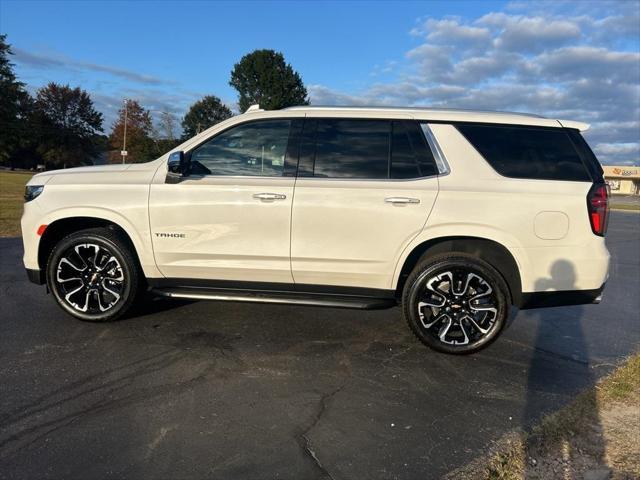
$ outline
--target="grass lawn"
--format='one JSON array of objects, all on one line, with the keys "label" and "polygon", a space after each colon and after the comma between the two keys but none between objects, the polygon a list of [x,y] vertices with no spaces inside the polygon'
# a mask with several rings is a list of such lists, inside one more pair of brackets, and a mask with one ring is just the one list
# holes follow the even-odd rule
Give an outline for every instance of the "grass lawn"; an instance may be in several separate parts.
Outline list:
[{"label": "grass lawn", "polygon": [[453,473],[449,478],[459,480],[520,480],[556,478],[567,479],[595,478],[616,480],[639,479],[640,473],[640,354],[634,354],[616,370],[592,388],[582,393],[571,403],[562,409],[546,417],[529,433],[513,432],[501,439],[488,455]]},{"label": "grass lawn", "polygon": [[22,214],[24,189],[26,182],[34,175],[30,173],[19,172],[1,171],[0,174],[0,237],[13,237],[21,235],[20,226],[20,219]]}]

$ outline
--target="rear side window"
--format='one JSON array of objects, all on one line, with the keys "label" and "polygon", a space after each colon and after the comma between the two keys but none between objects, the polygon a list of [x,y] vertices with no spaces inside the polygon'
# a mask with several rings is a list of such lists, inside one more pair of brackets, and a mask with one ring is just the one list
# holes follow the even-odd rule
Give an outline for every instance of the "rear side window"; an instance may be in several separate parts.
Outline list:
[{"label": "rear side window", "polygon": [[390,124],[386,121],[350,120],[330,120],[319,120],[317,125],[314,176],[330,178],[352,178],[383,179],[388,178],[389,134]]},{"label": "rear side window", "polygon": [[300,156],[298,175],[326,178],[379,179],[409,179],[437,175],[437,170],[432,153],[417,123],[409,121],[370,120],[366,119],[306,119],[304,127],[303,138],[300,144]]},{"label": "rear side window", "polygon": [[578,150],[566,130],[558,128],[550,128],[488,125],[460,124],[456,127],[498,173],[506,177],[551,180],[578,181],[592,181]]},{"label": "rear side window", "polygon": [[603,176],[604,172],[602,167],[597,158],[587,143],[578,130],[572,129],[568,129],[567,131],[574,144],[581,155],[583,160],[589,171],[593,180],[601,183],[605,181]]},{"label": "rear side window", "polygon": [[435,175],[438,174],[432,152],[427,145],[419,126],[416,122],[402,121],[394,121],[392,124],[392,136],[391,155],[390,178],[397,179],[406,179],[417,178]]}]

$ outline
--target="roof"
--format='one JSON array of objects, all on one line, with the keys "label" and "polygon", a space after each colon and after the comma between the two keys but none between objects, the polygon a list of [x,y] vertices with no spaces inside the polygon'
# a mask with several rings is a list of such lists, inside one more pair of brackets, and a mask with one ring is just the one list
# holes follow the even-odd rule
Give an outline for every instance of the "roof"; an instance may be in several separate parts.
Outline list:
[{"label": "roof", "polygon": [[589,124],[573,121],[552,119],[533,114],[514,112],[503,112],[480,110],[410,107],[347,106],[297,106],[283,109],[282,111],[290,111],[303,112],[310,116],[325,116],[332,115],[347,116],[351,115],[361,117],[369,116],[388,117],[400,115],[428,121],[491,123],[574,128],[583,131],[589,128]]}]

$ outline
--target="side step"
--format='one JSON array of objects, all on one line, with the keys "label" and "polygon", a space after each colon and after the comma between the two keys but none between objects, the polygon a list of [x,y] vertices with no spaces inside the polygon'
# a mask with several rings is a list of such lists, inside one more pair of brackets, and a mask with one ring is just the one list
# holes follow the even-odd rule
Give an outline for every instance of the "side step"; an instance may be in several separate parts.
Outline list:
[{"label": "side step", "polygon": [[243,291],[228,289],[173,287],[175,288],[155,288],[151,290],[155,293],[165,297],[200,300],[209,300],[243,302],[302,305],[341,308],[364,309],[381,309],[390,308],[397,305],[394,299],[343,295],[337,295],[306,293],[286,292],[251,291]]}]

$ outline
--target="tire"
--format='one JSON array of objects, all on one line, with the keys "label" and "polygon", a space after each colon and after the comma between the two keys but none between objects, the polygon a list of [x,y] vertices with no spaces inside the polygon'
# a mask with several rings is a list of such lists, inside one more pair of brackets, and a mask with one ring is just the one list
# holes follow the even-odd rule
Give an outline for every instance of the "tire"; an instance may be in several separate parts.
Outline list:
[{"label": "tire", "polygon": [[131,307],[141,289],[142,274],[137,260],[127,239],[117,232],[107,228],[94,228],[75,232],[62,239],[53,249],[48,260],[46,270],[47,285],[59,306],[68,313],[81,320],[93,322],[102,322],[114,320],[125,314]]},{"label": "tire", "polygon": [[469,354],[486,347],[498,336],[505,324],[509,314],[510,299],[507,285],[500,273],[488,263],[471,255],[460,253],[448,253],[420,260],[405,283],[402,299],[403,314],[409,326],[419,340],[432,349],[449,354]]}]

